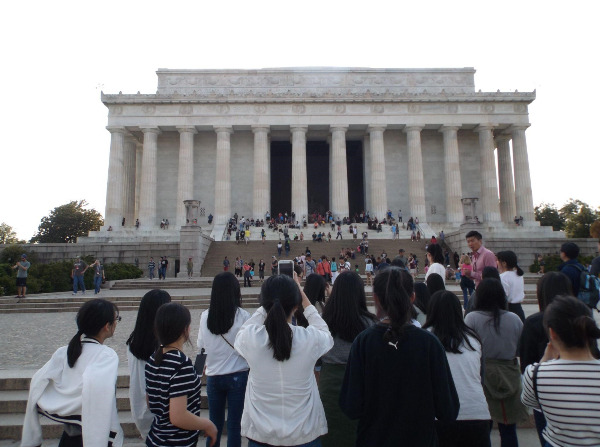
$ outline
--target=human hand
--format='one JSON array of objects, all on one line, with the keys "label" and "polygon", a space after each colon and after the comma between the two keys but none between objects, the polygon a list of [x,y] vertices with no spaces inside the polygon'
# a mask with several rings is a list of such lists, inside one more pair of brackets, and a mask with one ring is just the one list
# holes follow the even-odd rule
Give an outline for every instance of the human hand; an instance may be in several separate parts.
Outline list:
[{"label": "human hand", "polygon": [[204,429],[205,437],[210,438],[210,447],[214,446],[216,442],[217,437],[218,433],[217,429],[214,423],[207,419],[207,424],[205,428]]},{"label": "human hand", "polygon": [[560,358],[560,353],[558,349],[552,344],[552,341],[549,341],[547,345],[543,356],[540,362],[546,362],[550,360],[554,360]]}]

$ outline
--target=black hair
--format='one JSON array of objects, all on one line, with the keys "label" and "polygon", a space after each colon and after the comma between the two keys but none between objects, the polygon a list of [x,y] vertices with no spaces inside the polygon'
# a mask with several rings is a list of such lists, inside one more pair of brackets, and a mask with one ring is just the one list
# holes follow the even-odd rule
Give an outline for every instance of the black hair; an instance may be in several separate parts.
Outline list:
[{"label": "black hair", "polygon": [[513,251],[501,251],[496,254],[498,261],[506,263],[508,270],[512,270],[516,268],[516,272],[518,276],[523,276],[524,272],[518,265],[517,256]]},{"label": "black hair", "polygon": [[156,313],[160,306],[171,301],[171,296],[165,290],[155,289],[146,293],[141,300],[134,329],[128,339],[126,343],[129,347],[130,352],[137,358],[146,362],[157,348],[158,344],[154,331],[154,324]]},{"label": "black hair", "polygon": [[473,310],[491,312],[493,317],[493,324],[497,333],[499,333],[500,318],[501,310],[506,310],[507,306],[507,301],[504,288],[500,280],[493,278],[486,278],[480,282],[475,291],[476,295],[475,305]]},{"label": "black hair", "polygon": [[478,231],[472,230],[467,233],[465,237],[467,239],[473,237],[474,237],[479,240],[482,240],[482,235]]},{"label": "black hair", "polygon": [[182,304],[173,302],[162,305],[159,309],[156,314],[154,327],[156,336],[159,343],[158,347],[154,353],[154,360],[157,367],[162,362],[163,354],[163,347],[175,342],[184,334],[190,325],[191,321],[191,316],[189,310]]},{"label": "black hair", "polygon": [[548,272],[539,279],[537,285],[537,298],[539,307],[542,313],[557,295],[573,295],[571,279],[561,272]]},{"label": "black hair", "polygon": [[444,258],[442,249],[440,245],[438,244],[429,244],[426,251],[431,255],[433,263],[438,263],[443,265],[444,263]]},{"label": "black hair", "polygon": [[412,305],[409,296],[403,288],[401,278],[401,270],[396,267],[390,266],[376,275],[373,284],[373,292],[377,297],[382,308],[387,314],[390,320],[390,325],[384,336],[384,341],[390,342],[399,341],[402,337],[405,328],[410,325]]},{"label": "black hair", "polygon": [[431,294],[430,294],[426,284],[424,282],[414,283],[415,300],[414,304],[425,316],[428,312],[430,302]]},{"label": "black hair", "polygon": [[430,294],[431,295],[440,290],[445,290],[445,285],[444,280],[442,276],[436,273],[431,273],[427,278],[426,282],[427,288]]},{"label": "black hair", "polygon": [[[305,280],[304,292],[311,303],[314,305],[318,302],[324,307],[325,301],[325,297],[326,281],[321,275],[313,274],[308,276]],[[308,321],[304,315],[302,308],[298,308],[295,315],[298,326],[307,327],[309,325]]]},{"label": "black hair", "polygon": [[463,318],[462,307],[458,298],[453,292],[445,291],[438,291],[432,295],[426,320],[423,329],[432,328],[432,332],[436,335],[444,347],[445,351],[453,353],[460,354],[460,346],[463,345],[474,352],[476,348],[469,341],[468,335],[478,340],[480,340],[475,331],[466,325]]},{"label": "black hair", "polygon": [[91,338],[97,335],[107,323],[112,325],[116,319],[115,314],[118,314],[118,307],[113,303],[109,301],[101,299],[93,299],[83,304],[77,312],[76,321],[78,329],[77,333],[73,336],[68,345],[67,350],[67,359],[69,367],[73,368],[82,351],[81,337],[83,334]]},{"label": "black hair", "polygon": [[214,277],[211,292],[211,298],[207,322],[207,328],[212,334],[219,335],[228,333],[234,323],[236,314],[241,304],[241,298],[240,285],[238,279],[230,272],[221,272]]},{"label": "black hair", "polygon": [[543,323],[546,331],[550,328],[556,333],[564,345],[568,348],[584,348],[589,347],[591,352],[597,352],[595,340],[600,339],[600,330],[592,316],[590,308],[586,304],[572,296],[565,295],[561,295],[554,298],[554,300],[549,304],[544,313]]},{"label": "black hair", "polygon": [[[402,269],[401,274],[401,280],[402,286],[411,299],[414,292],[414,280],[412,276],[404,269]],[[415,320],[417,319],[418,313],[414,307],[415,306],[411,306],[411,318]]]},{"label": "black hair", "polygon": [[576,244],[572,242],[566,242],[561,245],[560,251],[564,253],[569,259],[576,259],[579,255],[580,250],[577,244]]},{"label": "black hair", "polygon": [[260,303],[264,308],[267,314],[264,324],[269,337],[269,347],[273,349],[273,357],[279,361],[284,361],[290,358],[292,346],[292,330],[287,321],[288,317],[296,307],[301,304],[301,296],[297,285],[290,276],[282,275],[276,275],[268,278],[263,284],[261,288],[260,299]]},{"label": "black hair", "polygon": [[392,266],[398,267],[402,269],[406,269],[404,268],[406,267],[403,261],[399,258],[394,258],[391,263]]},{"label": "black hair", "polygon": [[355,272],[349,271],[344,271],[336,278],[329,298],[323,312],[323,319],[327,324],[332,336],[337,336],[343,340],[352,343],[358,334],[368,327],[366,320],[370,320],[375,321],[376,317],[367,308],[363,279]]},{"label": "black hair", "polygon": [[500,275],[498,269],[495,267],[489,266],[485,266],[487,267],[484,267],[481,274],[483,280],[484,279],[488,278],[492,279],[496,279],[500,282]]}]

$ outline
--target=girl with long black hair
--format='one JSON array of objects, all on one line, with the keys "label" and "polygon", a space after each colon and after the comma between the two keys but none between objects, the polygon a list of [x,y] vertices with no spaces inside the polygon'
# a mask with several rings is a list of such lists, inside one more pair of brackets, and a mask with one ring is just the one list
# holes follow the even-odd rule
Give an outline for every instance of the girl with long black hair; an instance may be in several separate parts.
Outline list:
[{"label": "girl with long black hair", "polygon": [[523,323],[525,320],[525,315],[521,304],[525,298],[524,285],[524,271],[518,266],[517,255],[512,251],[501,251],[496,254],[498,270],[500,274],[500,278],[506,294],[508,305],[508,310],[518,315]]},{"label": "girl with long black hair", "polygon": [[59,348],[48,362],[32,378],[23,429],[21,446],[30,447],[42,445],[42,430],[38,412],[50,419],[64,424],[64,430],[59,445],[61,447],[105,447],[110,444],[114,447],[120,447],[123,442],[123,434],[118,417],[115,391],[118,367],[118,356],[114,350],[104,345],[104,341],[113,336],[119,320],[118,307],[114,303],[101,299],[95,299],[84,303],[78,311],[76,319],[78,331],[72,338],[67,346]]},{"label": "girl with long black hair", "polygon": [[216,441],[217,430],[214,424],[208,419],[200,417],[200,380],[195,371],[191,361],[183,352],[183,345],[189,340],[191,317],[189,310],[179,303],[166,303],[157,310],[154,327],[159,346],[146,364],[145,374],[148,405],[155,418],[146,440],[146,445],[150,447],[173,446],[195,447],[198,441],[199,431],[204,430],[206,436],[210,438],[210,446]]},{"label": "girl with long black hair", "polygon": [[162,305],[171,301],[170,295],[164,290],[155,289],[146,293],[141,300],[134,329],[126,343],[128,347],[127,354],[130,377],[129,394],[132,417],[144,440],[147,436],[154,418],[147,405],[146,396],[145,367],[147,361],[159,345],[154,333],[154,323],[157,310]]},{"label": "girl with long black hair", "polygon": [[207,390],[209,405],[209,417],[216,425],[218,432],[215,446],[219,447],[225,421],[225,409],[227,405],[227,447],[239,447],[241,443],[240,426],[244,402],[244,398],[248,376],[248,362],[232,347],[236,336],[243,323],[250,318],[250,314],[241,307],[242,302],[239,282],[235,276],[228,272],[222,272],[215,276],[212,285],[210,307],[201,314],[197,345],[198,349],[206,349],[207,353],[205,371],[207,378]]},{"label": "girl with long black hair", "polygon": [[360,276],[355,272],[345,271],[338,276],[323,312],[323,319],[327,324],[334,340],[334,344],[331,350],[323,356],[319,385],[320,394],[322,399],[328,424],[328,434],[322,438],[323,446],[344,445],[355,445],[357,423],[351,420],[342,413],[338,401],[348,358],[352,344],[357,335],[367,328],[375,324],[376,318],[367,308],[365,291],[363,282]]},{"label": "girl with long black hair", "polygon": [[[320,437],[327,432],[327,425],[313,370],[316,360],[331,349],[334,342],[326,324],[301,288],[298,277],[294,272],[294,279],[284,275],[270,276],[262,285],[260,298],[261,306],[239,331],[234,344],[235,348],[248,362],[250,370],[242,420],[242,434],[248,438],[250,447],[265,445],[310,446],[321,446]],[[300,305],[304,308],[304,315],[310,324],[307,328],[291,325],[293,314]]]},{"label": "girl with long black hair", "polygon": [[436,436],[434,426],[435,420],[451,421],[456,419],[459,408],[459,401],[443,347],[434,335],[413,325],[411,299],[402,286],[401,270],[396,267],[390,267],[378,273],[374,280],[373,293],[379,323],[360,333],[354,341],[350,352],[340,396],[340,407],[350,419],[358,419],[357,446],[403,446],[420,447],[436,445]]},{"label": "girl with long black hair", "polygon": [[445,291],[437,291],[431,298],[426,321],[423,328],[431,331],[440,341],[444,347],[460,402],[460,410],[456,421],[448,422],[437,421],[436,428],[440,447],[487,447],[491,446],[490,435],[490,416],[482,385],[482,347],[479,338],[473,329],[469,328],[464,322],[461,304],[458,298],[453,292]]},{"label": "girl with long black hair", "polygon": [[426,255],[429,265],[425,278],[426,283],[431,274],[438,274],[442,279],[445,285],[445,279],[446,269],[444,265],[444,258],[442,249],[440,245],[436,243],[432,243],[427,246]]}]

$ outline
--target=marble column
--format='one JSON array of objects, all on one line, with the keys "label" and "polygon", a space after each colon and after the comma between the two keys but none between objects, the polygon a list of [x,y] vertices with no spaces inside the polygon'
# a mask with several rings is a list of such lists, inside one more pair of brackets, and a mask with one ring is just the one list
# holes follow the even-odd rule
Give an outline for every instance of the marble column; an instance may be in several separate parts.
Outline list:
[{"label": "marble column", "polygon": [[139,217],[140,207],[140,195],[142,172],[143,144],[136,140],[136,160],[135,183],[135,205],[134,220],[133,224],[135,224],[135,219]]},{"label": "marble column", "polygon": [[371,173],[370,200],[371,204],[370,209],[370,217],[376,217],[380,220],[384,218],[388,209],[387,202],[387,191],[386,184],[385,161],[384,136],[385,126],[370,125],[367,130],[370,136],[369,142],[370,150],[370,163]]},{"label": "marble column", "polygon": [[409,193],[409,201],[410,209],[409,216],[405,217],[406,220],[411,216],[414,218],[418,218],[420,222],[426,222],[427,218],[426,212],[425,199],[423,169],[421,146],[421,133],[422,127],[416,126],[408,126],[403,130],[407,134],[408,156],[408,171]]},{"label": "marble column", "polygon": [[349,216],[348,182],[346,152],[346,126],[337,126],[331,128],[332,140],[331,159],[331,183],[332,193],[331,208],[334,218],[338,216],[341,218]]},{"label": "marble column", "polygon": [[513,179],[513,170],[509,142],[511,138],[510,135],[498,135],[495,139],[497,149],[499,182],[500,202],[500,213],[502,222],[513,223],[516,214],[515,201],[515,195]]},{"label": "marble column", "polygon": [[215,191],[215,214],[214,219],[216,224],[226,224],[231,217],[231,169],[230,165],[231,151],[231,145],[230,138],[233,131],[232,127],[228,126],[214,127],[217,134],[216,176]]},{"label": "marble column", "polygon": [[127,136],[125,139],[124,152],[124,166],[123,170],[124,176],[124,187],[123,191],[124,197],[124,208],[125,226],[130,227],[134,225],[135,219],[135,204],[136,182],[136,158],[137,140],[132,136]]},{"label": "marble column", "polygon": [[443,125],[440,130],[443,134],[444,159],[445,175],[446,203],[446,221],[455,225],[460,225],[464,220],[463,209],[461,200],[462,198],[462,188],[460,167],[459,152],[457,134],[459,127]]},{"label": "marble column", "polygon": [[511,127],[514,166],[515,188],[515,195],[516,215],[522,216],[524,220],[524,224],[535,224],[535,219],[531,183],[530,172],[525,132],[529,125],[516,125]]},{"label": "marble column", "polygon": [[111,143],[110,148],[106,203],[105,214],[105,221],[104,225],[107,229],[110,225],[115,230],[120,226],[124,211],[123,181],[124,173],[124,140],[127,133],[126,129],[122,127],[106,127],[111,134]]},{"label": "marble column", "polygon": [[270,163],[269,150],[269,140],[268,136],[270,128],[268,125],[253,125],[252,130],[254,134],[254,151],[253,204],[253,213],[251,217],[260,219],[268,211],[270,211],[270,176],[269,167]]},{"label": "marble column", "polygon": [[178,178],[176,217],[175,228],[179,229],[182,226],[186,225],[186,210],[184,200],[195,200],[194,193],[194,136],[197,132],[194,126],[182,126],[177,128],[180,135]]},{"label": "marble column", "polygon": [[480,198],[482,205],[482,216],[478,216],[480,220],[488,224],[496,222],[500,222],[500,214],[495,160],[494,151],[493,126],[486,124],[481,124],[474,130],[479,134],[480,156],[481,194]]},{"label": "marble column", "polygon": [[292,180],[291,207],[296,216],[296,220],[302,222],[303,218],[308,218],[308,205],[307,182],[306,153],[306,138],[307,126],[291,126],[292,140]]},{"label": "marble column", "polygon": [[157,220],[157,157],[158,147],[157,142],[160,131],[157,127],[141,128],[144,136],[142,158],[142,177],[140,189],[140,214],[139,212],[140,227],[147,229],[159,228],[159,223]]}]

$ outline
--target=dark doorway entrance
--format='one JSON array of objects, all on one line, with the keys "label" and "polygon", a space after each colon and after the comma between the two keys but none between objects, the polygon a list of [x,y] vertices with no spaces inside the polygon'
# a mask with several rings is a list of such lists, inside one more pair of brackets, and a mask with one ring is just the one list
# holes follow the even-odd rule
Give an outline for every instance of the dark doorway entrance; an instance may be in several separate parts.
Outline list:
[{"label": "dark doorway entrance", "polygon": [[324,141],[307,141],[307,155],[308,207],[309,216],[315,213],[323,215],[329,210],[329,192],[330,188],[329,167],[329,145]]},{"label": "dark doorway entrance", "polygon": [[271,144],[270,187],[271,193],[271,215],[276,216],[280,213],[291,212],[291,185],[292,163],[292,147],[290,141],[273,141]]},{"label": "dark doorway entrance", "polygon": [[360,141],[346,141],[347,166],[348,180],[348,192],[350,217],[352,217],[356,214],[360,214],[364,209],[364,181],[363,170],[364,166],[362,142]]}]

